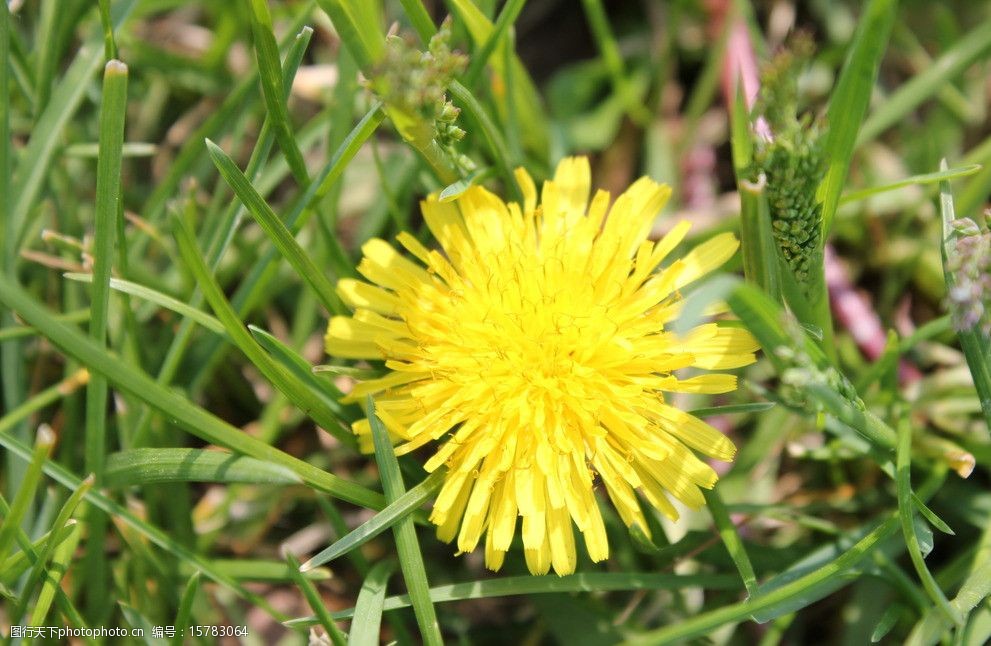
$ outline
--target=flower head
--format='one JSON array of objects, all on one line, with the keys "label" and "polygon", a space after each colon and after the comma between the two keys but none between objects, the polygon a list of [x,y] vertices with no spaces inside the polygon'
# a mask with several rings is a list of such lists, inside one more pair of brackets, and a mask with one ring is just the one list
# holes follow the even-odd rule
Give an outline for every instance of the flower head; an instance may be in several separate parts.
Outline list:
[{"label": "flower head", "polygon": [[[359,271],[369,282],[340,280],[338,291],[355,315],[331,319],[326,338],[327,352],[338,357],[385,360],[386,376],[358,384],[348,396],[355,401],[374,394],[377,414],[394,437],[400,455],[432,443],[439,447],[425,465],[430,472],[446,464],[448,471],[430,517],[443,541],[456,539],[460,552],[473,551],[484,535],[487,567],[499,569],[522,516],[522,535],[527,565],[534,574],[574,572],[576,557],[574,526],[578,528],[593,562],[608,558],[607,537],[593,487],[598,478],[623,521],[649,534],[636,492],[672,520],[679,516],[670,497],[696,509],[705,503],[699,488],[712,488],[717,473],[692,451],[721,460],[732,460],[735,448],[725,436],[698,419],[667,404],[665,392],[722,393],[736,388],[736,377],[717,372],[680,379],[673,372],[682,368],[732,369],[754,362],[755,340],[741,328],[708,323],[679,336],[666,328],[682,309],[679,289],[727,261],[739,245],[731,234],[719,234],[658,271],[658,267],[685,236],[690,225],[682,221],[655,244],[646,238],[671,189],[646,178],[639,179],[611,205],[609,194],[601,190],[590,200],[590,168],[585,157],[562,160],[552,181],[545,182],[538,203],[536,187],[526,171],[516,171],[525,201],[507,204],[483,187],[470,188],[457,202],[424,201],[421,206],[427,225],[443,251],[428,249],[406,232],[397,239],[419,262],[407,258],[382,239],[367,241]],[[371,444],[367,419],[353,425],[366,447]]]}]

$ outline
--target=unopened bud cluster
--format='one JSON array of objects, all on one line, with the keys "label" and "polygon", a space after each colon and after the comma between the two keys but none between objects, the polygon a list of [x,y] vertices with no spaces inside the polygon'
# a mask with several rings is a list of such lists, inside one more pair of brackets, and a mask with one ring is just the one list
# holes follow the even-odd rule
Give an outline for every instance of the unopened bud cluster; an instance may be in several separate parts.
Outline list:
[{"label": "unopened bud cluster", "polygon": [[766,190],[774,238],[784,260],[795,276],[799,285],[808,288],[812,269],[821,265],[823,244],[821,204],[816,200],[816,192],[826,170],[822,124],[806,115],[798,117],[797,75],[811,48],[804,40],[797,39],[791,50],[782,51],[764,71],[761,90],[756,109],[767,120],[772,132],[771,137],[756,137],[754,145],[751,180],[755,181],[763,174],[766,179]]},{"label": "unopened bud cluster", "polygon": [[983,227],[970,218],[963,218],[952,221],[952,225],[956,233],[954,244],[954,253],[947,258],[947,270],[953,275],[954,283],[947,295],[948,302],[955,326],[958,330],[968,330],[976,327],[986,336],[991,337],[991,233],[988,229],[988,222],[991,218],[991,213],[986,212]]},{"label": "unopened bud cluster", "polygon": [[456,125],[460,110],[447,99],[446,88],[455,76],[464,70],[467,64],[467,57],[450,49],[450,20],[446,20],[436,35],[431,38],[426,52],[420,51],[410,39],[394,35],[387,37],[384,56],[377,66],[368,85],[392,110],[393,121],[404,138],[432,141],[450,156],[452,163],[462,171],[472,170],[474,166],[470,159],[458,152],[455,146],[465,135],[465,131]]}]

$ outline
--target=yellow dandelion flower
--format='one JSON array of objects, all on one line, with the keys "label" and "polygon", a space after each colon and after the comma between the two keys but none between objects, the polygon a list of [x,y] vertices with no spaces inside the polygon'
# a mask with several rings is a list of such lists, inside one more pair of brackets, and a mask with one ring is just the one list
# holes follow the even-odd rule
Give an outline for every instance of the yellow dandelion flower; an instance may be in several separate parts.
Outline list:
[{"label": "yellow dandelion flower", "polygon": [[[424,466],[431,472],[445,464],[449,469],[430,516],[442,541],[455,540],[461,553],[474,550],[484,534],[486,566],[499,569],[522,517],[522,541],[531,573],[572,574],[576,565],[575,526],[579,530],[593,562],[608,558],[607,536],[593,489],[597,477],[624,522],[648,532],[635,491],[672,520],[679,516],[670,498],[696,509],[705,503],[699,488],[712,488],[718,476],[695,452],[728,462],[736,449],[724,435],[702,421],[665,403],[665,392],[724,393],[737,387],[734,375],[718,373],[680,379],[672,372],[682,368],[731,369],[753,363],[757,344],[745,330],[708,323],[680,336],[665,328],[681,311],[679,289],[723,264],[739,247],[732,234],[719,234],[658,271],[660,264],[685,236],[691,224],[682,221],[656,243],[646,240],[652,223],[670,195],[670,187],[640,178],[610,206],[610,194],[599,190],[591,200],[589,161],[581,157],[564,159],[538,197],[534,182],[524,170],[516,171],[525,201],[507,204],[486,189],[474,186],[455,202],[443,203],[432,197],[421,203],[424,220],[443,251],[429,249],[405,232],[397,239],[419,262],[412,261],[382,239],[366,242],[358,270],[369,282],[341,279],[338,294],[355,311],[352,317],[332,317],[326,336],[327,352],[338,357],[385,360],[387,375],[357,384],[347,397],[354,402],[373,394],[377,413],[404,454],[434,442],[440,446]],[[365,449],[372,447],[368,419],[353,424]]]}]

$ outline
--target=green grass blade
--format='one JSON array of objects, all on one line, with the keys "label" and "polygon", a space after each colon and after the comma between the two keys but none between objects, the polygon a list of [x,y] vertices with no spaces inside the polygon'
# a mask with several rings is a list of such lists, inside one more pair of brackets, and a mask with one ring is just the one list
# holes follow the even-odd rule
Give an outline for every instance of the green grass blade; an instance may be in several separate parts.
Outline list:
[{"label": "green grass blade", "polygon": [[443,484],[444,473],[439,469],[419,484],[406,492],[386,506],[382,511],[310,559],[303,565],[303,569],[309,569],[329,562],[354,550],[381,533],[393,527],[421,507]]},{"label": "green grass blade", "polygon": [[394,563],[385,561],[376,564],[365,578],[359,593],[355,607],[348,642],[349,646],[375,646],[380,643],[380,627],[386,593],[387,582],[395,567]]},{"label": "green grass blade", "polygon": [[758,413],[769,410],[775,406],[775,402],[755,402],[751,403],[716,406],[693,409],[687,412],[697,417],[703,417],[719,415],[740,414]]},{"label": "green grass blade", "polygon": [[911,427],[906,416],[898,425],[897,435],[896,480],[899,520],[909,556],[925,590],[931,601],[954,623],[961,625],[963,621],[952,607],[927,567],[920,548],[919,539],[915,529],[914,514],[916,507],[913,498],[910,473],[911,459]]},{"label": "green grass blade", "polygon": [[[967,329],[958,330],[958,338],[968,364],[981,405],[989,434],[991,434],[991,344],[981,330],[978,322]],[[948,292],[954,289],[958,279],[948,267],[948,261],[956,254],[955,241],[957,235],[950,224],[956,219],[953,197],[947,181],[940,183],[940,208],[942,223],[942,235],[941,250],[946,287]],[[943,160],[941,170],[945,170],[947,163]],[[991,315],[985,311],[985,316]]]},{"label": "green grass blade", "polygon": [[[294,576],[299,574],[298,568],[292,568],[284,561],[276,559],[241,558],[233,559],[210,559],[211,566],[216,570],[237,581],[272,582],[286,583],[294,580]],[[331,571],[323,567],[307,572],[305,578],[309,581],[325,581],[332,578]],[[180,574],[189,575],[195,572],[195,568],[187,564],[180,564]]]},{"label": "green grass blade", "polygon": [[[123,293],[132,295],[163,307],[191,320],[214,333],[222,335],[226,334],[223,324],[213,316],[186,303],[161,292],[133,282],[116,278],[109,278],[109,288]],[[93,283],[93,274],[67,273],[62,276],[67,279],[87,283]]]},{"label": "green grass blade", "polygon": [[345,637],[324,604],[324,602],[315,586],[309,578],[308,573],[301,572],[299,561],[291,554],[286,554],[286,566],[292,579],[301,591],[323,627],[334,646],[343,646],[346,642]]},{"label": "green grass blade", "polygon": [[[443,640],[432,601],[429,592],[429,586],[412,518],[405,518],[398,523],[394,529],[399,556],[400,565],[424,644],[432,646],[443,644]],[[388,433],[376,414],[374,400],[369,395],[366,399],[367,412],[371,427],[375,449],[375,455],[386,498],[390,503],[397,501],[405,492],[402,476]]]},{"label": "green grass blade", "polygon": [[[178,610],[174,626],[186,626],[191,625],[193,606],[200,587],[200,581],[202,577],[201,571],[197,570],[189,578],[181,596]],[[175,635],[170,640],[172,646],[182,646],[184,642],[184,637],[183,633],[177,630]]]},{"label": "green grass blade", "polygon": [[93,486],[95,479],[92,475],[83,480],[79,488],[73,492],[62,507],[50,530],[51,539],[47,541],[38,553],[38,558],[26,582],[20,592],[21,601],[13,615],[14,620],[24,616],[29,599],[33,596],[35,587],[42,579],[46,569],[46,565],[62,541],[56,539],[71,522],[73,513],[86,494]]},{"label": "green grass blade", "polygon": [[284,466],[256,459],[218,451],[184,448],[139,448],[111,454],[107,463],[104,485],[109,488],[118,488],[142,484],[183,481],[198,482],[277,484],[291,485],[302,483],[302,479],[295,473]]},{"label": "green grass blade", "polygon": [[[432,36],[436,33],[436,27],[421,0],[400,0],[402,7],[418,36],[423,44],[427,44]],[[377,26],[371,26],[377,28]]]},{"label": "green grass blade", "polygon": [[194,276],[207,301],[225,328],[231,340],[265,376],[280,391],[322,427],[347,445],[355,445],[353,435],[342,430],[340,422],[333,411],[322,398],[309,390],[295,375],[278,363],[262,349],[247,330],[207,266],[199,250],[194,236],[180,217],[173,218],[173,231],[184,263]]},{"label": "green grass blade", "polygon": [[735,525],[732,521],[719,493],[716,489],[703,491],[707,506],[722,541],[738,570],[748,594],[753,597],[757,592],[757,579],[748,554]]},{"label": "green grass blade", "polygon": [[644,646],[648,644],[671,644],[703,635],[720,626],[741,621],[791,599],[796,598],[830,580],[840,576],[872,552],[880,543],[894,534],[897,529],[897,518],[891,517],[852,546],[836,559],[809,573],[780,587],[744,601],[699,613],[683,621],[632,637],[627,643],[631,645]]},{"label": "green grass blade", "polygon": [[463,79],[464,85],[470,88],[474,88],[484,68],[495,49],[503,43],[509,29],[515,22],[527,0],[508,0],[502,8],[495,22],[492,30],[488,35],[481,46],[472,54],[469,65]]},{"label": "green grass blade", "polygon": [[865,9],[850,46],[850,50],[830,100],[827,114],[828,126],[825,148],[828,167],[818,193],[823,206],[822,212],[824,232],[829,233],[856,146],[858,131],[866,113],[879,67],[891,32],[897,6],[897,0],[871,0]]},{"label": "green grass blade", "polygon": [[60,585],[72,562],[82,531],[81,524],[73,523],[69,528],[69,536],[55,548],[50,567],[45,568],[46,576],[31,616],[27,625],[45,625],[47,616],[52,602],[61,591]]},{"label": "green grass blade", "polygon": [[468,88],[456,80],[451,82],[448,88],[454,101],[461,104],[467,118],[475,121],[478,125],[491,154],[506,184],[518,198],[522,199],[522,193],[512,172],[515,165],[511,159],[508,147],[499,130],[489,115]]},{"label": "green grass blade", "polygon": [[[227,587],[280,621],[285,618],[270,606],[266,600],[252,593],[235,581],[212,566],[210,562],[177,541],[166,532],[150,524],[97,490],[92,489],[84,495],[87,502],[97,507],[126,525],[134,529],[152,543],[171,554],[181,562],[188,562],[216,582]],[[44,472],[51,478],[64,487],[73,491],[82,486],[82,480],[65,468],[46,459],[43,463]],[[14,438],[0,433],[0,445],[22,460],[30,461],[32,453],[30,447]]]},{"label": "green grass blade", "polygon": [[271,14],[266,0],[248,0],[251,11],[251,25],[256,56],[263,95],[276,140],[286,159],[296,181],[303,186],[309,184],[309,177],[302,154],[294,137],[284,96],[283,83],[283,73],[279,55],[279,48],[275,38]]},{"label": "green grass blade", "polygon": [[18,484],[17,493],[11,504],[10,512],[5,516],[0,524],[0,567],[6,559],[12,547],[23,519],[34,499],[41,476],[44,463],[55,443],[55,435],[49,427],[43,425],[38,430],[34,447],[30,454],[29,465],[22,480]]},{"label": "green grass blade", "polygon": [[952,81],[972,64],[984,58],[991,50],[991,23],[985,22],[955,42],[935,61],[921,72],[915,75],[882,103],[877,108],[864,122],[857,140],[857,146],[873,139],[885,130],[901,120],[925,100],[933,96],[946,84]]},{"label": "green grass blade", "polygon": [[146,374],[109,356],[99,347],[78,331],[59,322],[18,285],[5,276],[0,275],[0,303],[14,310],[30,325],[35,327],[58,348],[95,372],[105,375],[116,388],[145,402],[195,436],[245,455],[285,466],[299,475],[311,487],[355,504],[374,509],[384,508],[382,495],[328,473],[262,442],[223,421],[156,382]]},{"label": "green grass blade", "polygon": [[[89,337],[97,347],[105,348],[107,343],[108,317],[111,268],[117,247],[118,219],[122,213],[121,167],[127,97],[128,67],[120,61],[112,60],[105,65],[101,110],[96,194],[93,255],[94,259],[90,312]],[[103,621],[107,602],[109,572],[106,565],[104,542],[107,519],[98,509],[90,508],[87,520],[89,527],[84,565],[84,577],[87,587],[87,600],[90,618],[96,623]],[[86,390],[85,435],[85,469],[95,476],[98,484],[102,482],[108,436],[107,413],[108,386],[106,378],[98,374],[92,376]]]},{"label": "green grass blade", "polygon": [[[319,380],[314,373],[314,368],[304,359],[289,347],[267,332],[249,324],[248,329],[260,345],[274,357],[277,361],[291,372],[332,410],[343,419],[350,420],[350,411],[346,411],[335,398],[343,395],[332,383]],[[345,432],[350,432],[345,423],[344,428]]]},{"label": "green grass blade", "polygon": [[345,310],[332,285],[323,272],[297,242],[287,227],[255,189],[229,156],[211,141],[207,140],[206,145],[215,165],[225,180],[282,254],[295,270],[313,289],[329,313],[342,314]]},{"label": "green grass blade", "polygon": [[[734,591],[739,589],[739,576],[724,574],[680,575],[649,572],[629,572],[621,573],[589,572],[562,576],[549,576],[537,577],[530,575],[484,579],[437,586],[430,589],[431,599],[436,603],[538,594],[571,593],[601,593],[613,591],[660,590],[675,590],[694,588],[716,591],[726,590]],[[384,611],[390,611],[408,607],[412,604],[409,595],[398,595],[385,598]],[[315,623],[315,618],[307,617],[286,622],[290,626],[306,626]],[[351,609],[333,613],[336,619],[345,619],[354,616],[355,610]]]},{"label": "green grass blade", "polygon": [[317,4],[330,18],[344,45],[363,71],[368,72],[379,59],[384,50],[384,40],[377,25],[370,29],[362,29],[356,19],[355,13],[348,0],[317,0]]},{"label": "green grass blade", "polygon": [[[72,530],[72,526],[78,521],[71,519],[58,531],[47,531],[32,542],[29,541],[27,535],[20,532],[16,538],[21,549],[13,553],[3,565],[4,569],[0,574],[0,582],[11,587],[25,572],[42,561],[41,553],[48,545],[57,546],[66,540]],[[0,513],[8,514],[10,509],[5,500],[0,496]]]},{"label": "green grass blade", "polygon": [[969,176],[978,173],[983,167],[979,164],[972,164],[967,166],[911,176],[902,180],[881,186],[873,187],[850,192],[843,195],[840,200],[840,205],[863,200],[878,194],[914,185],[925,185]]}]

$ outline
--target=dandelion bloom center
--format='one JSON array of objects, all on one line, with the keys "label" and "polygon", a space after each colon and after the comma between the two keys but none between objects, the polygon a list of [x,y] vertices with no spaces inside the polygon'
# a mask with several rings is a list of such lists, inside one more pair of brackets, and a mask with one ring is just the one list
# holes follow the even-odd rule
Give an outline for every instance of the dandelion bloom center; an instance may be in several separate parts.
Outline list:
[{"label": "dandelion bloom center", "polygon": [[[684,368],[731,369],[752,363],[757,343],[741,328],[708,322],[679,336],[668,329],[681,310],[679,289],[725,262],[738,248],[732,234],[716,235],[680,259],[661,265],[688,232],[689,223],[681,222],[655,244],[646,237],[671,191],[644,177],[612,202],[603,190],[590,199],[590,170],[585,158],[565,158],[553,179],[544,183],[538,207],[536,186],[524,171],[516,171],[524,203],[507,203],[483,188],[473,187],[455,202],[444,203],[432,198],[422,203],[423,217],[442,250],[430,249],[405,232],[397,239],[419,262],[409,260],[382,239],[366,242],[359,271],[369,282],[342,279],[337,290],[355,315],[331,318],[325,340],[332,356],[385,360],[387,375],[358,384],[347,397],[355,401],[374,394],[377,414],[404,454],[435,441],[440,447],[425,465],[430,472],[445,464],[449,468],[430,517],[444,541],[456,540],[460,551],[471,552],[485,535],[486,565],[499,569],[521,519],[524,551],[530,572],[568,574],[576,569],[575,527],[580,531],[593,562],[608,558],[606,533],[593,486],[598,477],[622,520],[650,535],[636,493],[670,518],[679,516],[670,497],[697,509],[704,501],[699,488],[713,487],[717,474],[691,450],[722,460],[731,460],[735,449],[728,439],[702,421],[665,403],[665,392],[724,393],[737,387],[734,375],[713,372],[680,379],[672,372]],[[353,426],[366,449],[371,446],[369,422],[363,419]]]}]

